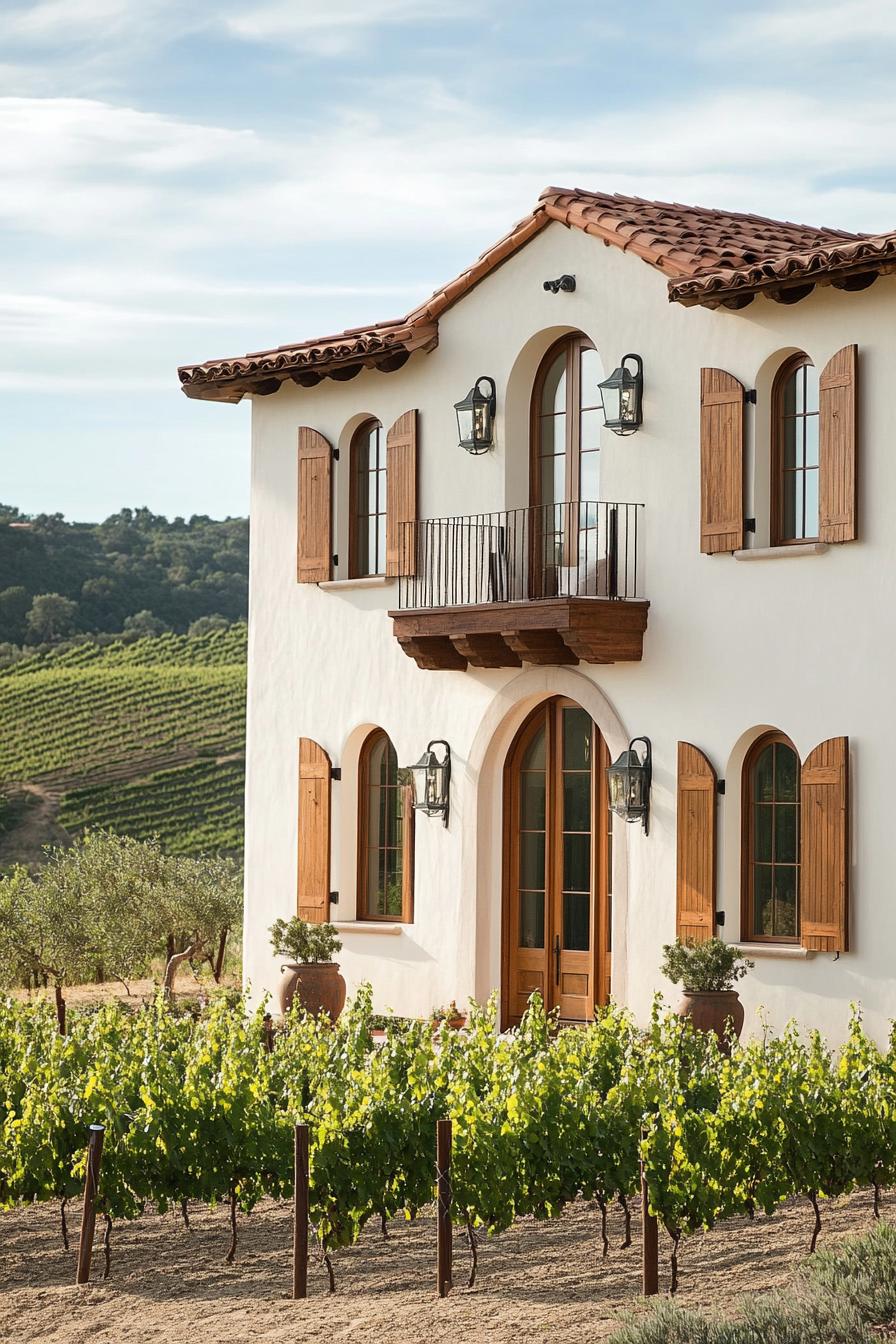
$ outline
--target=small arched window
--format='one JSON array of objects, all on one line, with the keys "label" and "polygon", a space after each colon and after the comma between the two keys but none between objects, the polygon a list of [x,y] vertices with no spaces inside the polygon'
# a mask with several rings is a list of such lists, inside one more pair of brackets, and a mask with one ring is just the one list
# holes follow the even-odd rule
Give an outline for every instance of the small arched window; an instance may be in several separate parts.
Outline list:
[{"label": "small arched window", "polygon": [[385,574],[386,565],[386,515],[387,499],[386,436],[382,425],[377,420],[367,420],[358,428],[352,438],[350,451],[351,469],[350,510],[351,520],[349,565],[352,578]]},{"label": "small arched window", "polygon": [[386,732],[378,729],[369,735],[362,749],[359,776],[359,824],[358,919],[413,922],[413,811],[410,804],[409,787],[400,782],[396,752]]},{"label": "small arched window", "polygon": [[754,744],[745,760],[742,784],[743,825],[743,880],[742,937],[752,941],[798,942],[799,936],[800,885],[800,758],[791,741],[780,733],[768,733]]},{"label": "small arched window", "polygon": [[817,370],[805,354],[799,353],[783,364],[775,379],[772,403],[773,425],[771,537],[773,545],[783,545],[818,539],[819,530],[819,382]]}]

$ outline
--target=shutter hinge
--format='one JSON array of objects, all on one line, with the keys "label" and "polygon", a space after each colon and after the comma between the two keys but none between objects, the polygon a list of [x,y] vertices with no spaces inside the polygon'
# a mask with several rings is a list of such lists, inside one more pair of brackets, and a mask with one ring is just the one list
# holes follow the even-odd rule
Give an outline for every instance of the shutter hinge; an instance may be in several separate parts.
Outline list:
[{"label": "shutter hinge", "polygon": [[338,891],[331,891],[329,894],[329,902],[334,905],[339,903],[339,895]]},{"label": "shutter hinge", "polygon": [[757,392],[755,388],[751,389],[745,389],[744,396],[744,402],[750,404],[755,405],[757,402]]},{"label": "shutter hinge", "polygon": [[755,534],[756,530],[756,517],[748,517],[744,519],[744,529],[746,532]]},{"label": "shutter hinge", "polygon": [[[339,461],[340,457],[340,450],[337,448],[331,448],[332,461]],[[755,392],[754,395],[754,401],[755,399]]]},{"label": "shutter hinge", "polygon": [[725,922],[725,912],[721,910],[715,910],[715,922],[717,926],[724,926]]},{"label": "shutter hinge", "polygon": [[338,568],[339,562],[339,558],[338,554],[333,554],[332,559],[332,564],[334,568]]},{"label": "shutter hinge", "polygon": [[341,781],[342,775],[341,767],[333,767],[330,772],[331,780],[337,781]]},{"label": "shutter hinge", "polygon": [[725,795],[726,790],[725,779],[718,779],[716,782],[716,790],[717,794],[721,795]]}]

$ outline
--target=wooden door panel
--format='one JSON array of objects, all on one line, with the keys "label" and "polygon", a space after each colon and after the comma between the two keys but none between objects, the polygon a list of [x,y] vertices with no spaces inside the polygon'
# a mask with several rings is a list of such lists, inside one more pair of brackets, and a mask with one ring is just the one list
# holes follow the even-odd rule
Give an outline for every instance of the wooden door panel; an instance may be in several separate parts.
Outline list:
[{"label": "wooden door panel", "polygon": [[[562,1019],[575,1022],[592,1020],[595,1002],[605,1003],[609,996],[610,952],[609,892],[611,860],[605,776],[609,756],[599,732],[584,710],[573,702],[555,698],[539,708],[525,724],[509,754],[505,774],[505,886],[502,937],[504,949],[504,1024],[518,1023],[531,993],[539,991],[548,1010],[558,1009]],[[533,759],[544,760],[544,896],[532,889],[536,868],[541,871],[541,848],[534,862],[531,855],[532,825],[541,819],[537,776],[532,771]],[[533,921],[530,915],[527,930],[521,929],[521,903],[540,899],[544,899],[542,946],[532,947]],[[534,921],[537,939],[540,910]]]}]

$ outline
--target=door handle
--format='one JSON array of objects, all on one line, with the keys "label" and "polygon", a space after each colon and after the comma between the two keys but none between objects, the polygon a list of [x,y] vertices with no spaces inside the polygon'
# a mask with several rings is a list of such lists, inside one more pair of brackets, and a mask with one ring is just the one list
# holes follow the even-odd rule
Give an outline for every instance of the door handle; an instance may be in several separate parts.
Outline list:
[{"label": "door handle", "polygon": [[561,951],[559,933],[555,937],[554,949],[555,967],[555,985],[559,986],[560,980],[560,961]]}]

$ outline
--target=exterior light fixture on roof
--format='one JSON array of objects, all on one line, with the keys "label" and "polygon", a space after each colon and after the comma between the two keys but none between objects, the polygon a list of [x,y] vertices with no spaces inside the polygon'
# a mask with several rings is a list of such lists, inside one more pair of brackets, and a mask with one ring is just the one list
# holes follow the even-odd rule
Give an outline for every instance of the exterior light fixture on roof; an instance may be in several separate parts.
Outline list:
[{"label": "exterior light fixture on roof", "polygon": [[[627,822],[641,821],[646,835],[649,833],[649,797],[652,773],[651,741],[643,736],[632,740],[627,748],[607,770],[609,804],[612,811]],[[640,757],[634,746],[639,742],[643,744],[643,753]]]},{"label": "exterior light fixture on roof", "polygon": [[[441,816],[446,828],[448,824],[451,763],[450,746],[445,740],[434,740],[429,743],[425,752],[418,762],[406,769],[410,776],[413,793],[413,807],[429,816]],[[443,751],[441,760],[432,749],[438,745]]]},{"label": "exterior light fixture on roof", "polygon": [[[487,376],[480,376],[464,399],[455,404],[460,446],[475,456],[485,452],[493,445],[496,404],[496,388],[494,380]],[[480,390],[482,383],[488,387],[485,393]]]},{"label": "exterior light fixture on roof", "polygon": [[[625,354],[620,365],[610,376],[598,385],[601,395],[605,426],[621,436],[634,432],[642,423],[643,361],[638,354]],[[634,371],[626,366],[631,361],[635,366]]]}]

